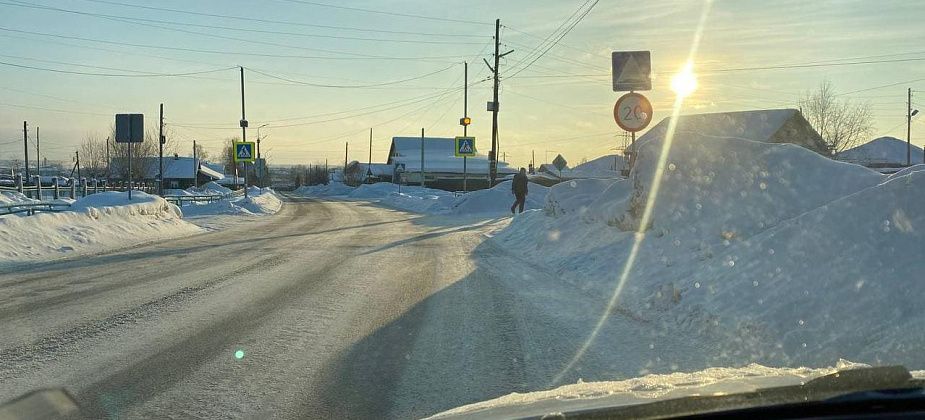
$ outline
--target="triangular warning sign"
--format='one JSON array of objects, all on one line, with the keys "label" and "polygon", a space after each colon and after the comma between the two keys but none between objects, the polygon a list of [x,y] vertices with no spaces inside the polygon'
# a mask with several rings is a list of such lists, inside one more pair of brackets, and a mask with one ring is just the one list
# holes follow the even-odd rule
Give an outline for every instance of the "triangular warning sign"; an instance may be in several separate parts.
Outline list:
[{"label": "triangular warning sign", "polygon": [[462,141],[459,153],[465,154],[469,154],[473,153],[471,145],[471,143],[467,141]]},{"label": "triangular warning sign", "polygon": [[629,57],[621,70],[620,74],[617,79],[617,83],[633,83],[642,81],[643,82],[647,80],[647,75],[643,73],[634,55],[629,55]]},{"label": "triangular warning sign", "polygon": [[238,157],[241,159],[248,159],[251,157],[250,148],[246,145],[240,145],[239,148],[238,153]]}]

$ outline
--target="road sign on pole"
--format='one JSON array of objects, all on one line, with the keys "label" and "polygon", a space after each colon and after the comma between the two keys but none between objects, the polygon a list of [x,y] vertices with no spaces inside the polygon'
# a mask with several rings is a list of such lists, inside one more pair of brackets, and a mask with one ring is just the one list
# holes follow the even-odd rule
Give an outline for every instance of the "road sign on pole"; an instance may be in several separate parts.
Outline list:
[{"label": "road sign on pole", "polygon": [[473,137],[455,137],[455,157],[471,157],[476,155],[475,138]]},{"label": "road sign on pole", "polygon": [[653,112],[652,105],[644,95],[632,92],[624,95],[617,100],[614,109],[614,117],[616,122],[619,127],[628,132],[635,133],[647,127],[652,119]]},{"label": "road sign on pole", "polygon": [[234,160],[237,164],[238,162],[253,163],[255,160],[255,142],[234,142]]},{"label": "road sign on pole", "polygon": [[116,128],[115,137],[115,142],[120,143],[139,143],[144,141],[144,119],[143,114],[115,114],[115,121]]},{"label": "road sign on pole", "polygon": [[650,51],[614,51],[612,54],[612,65],[613,91],[642,91],[651,90],[651,64]]},{"label": "road sign on pole", "polygon": [[561,170],[565,168],[567,166],[567,162],[565,158],[560,154],[553,160],[552,164],[561,172]]}]

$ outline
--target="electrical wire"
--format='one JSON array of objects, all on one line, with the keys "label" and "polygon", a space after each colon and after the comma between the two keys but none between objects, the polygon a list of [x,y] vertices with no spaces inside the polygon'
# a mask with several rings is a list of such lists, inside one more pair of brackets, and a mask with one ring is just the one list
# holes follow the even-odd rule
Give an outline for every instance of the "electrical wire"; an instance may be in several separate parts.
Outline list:
[{"label": "electrical wire", "polygon": [[599,2],[599,0],[594,0],[588,8],[584,12],[580,14],[576,20],[564,29],[560,35],[553,41],[540,53],[536,56],[528,63],[512,74],[507,78],[513,78],[528,68],[547,53],[585,18]]},{"label": "electrical wire", "polygon": [[[232,67],[194,72],[180,73],[155,73],[133,74],[103,73],[81,72],[23,65],[4,62],[0,62],[1,65],[26,69],[52,72],[68,74],[89,76],[112,77],[138,78],[145,77],[178,77],[212,73],[236,69],[238,67]],[[132,70],[123,70],[127,72]]]},{"label": "electrical wire", "polygon": [[19,108],[40,110],[45,111],[62,113],[77,114],[97,116],[103,116],[110,117],[113,115],[111,114],[93,113],[89,112],[73,111],[50,108],[27,105],[6,103],[0,103],[0,106],[5,106]]},{"label": "electrical wire", "polygon": [[257,22],[317,28],[354,31],[372,33],[381,33],[405,35],[431,36],[454,37],[462,37],[481,38],[485,35],[452,34],[444,33],[400,31],[328,25],[312,24],[301,22],[285,21],[266,19],[198,12],[186,10],[174,9],[141,5],[103,0],[82,0],[89,2],[137,8],[148,10],[163,11],[175,13],[199,16],[213,17],[243,21]]},{"label": "electrical wire", "polygon": [[274,75],[263,71],[248,67],[245,68],[255,73],[271,78],[288,82],[295,84],[310,86],[314,87],[347,89],[352,88],[365,88],[386,86],[404,83],[410,81],[419,80],[437,74],[444,72],[454,67],[454,64],[447,67],[433,72],[432,72],[404,79],[386,82],[377,83],[362,85],[339,85],[321,84],[296,80]]},{"label": "electrical wire", "polygon": [[346,6],[336,5],[304,0],[281,0],[289,2],[330,8],[344,10],[357,11],[369,13],[385,15],[420,19],[456,23],[460,23],[491,26],[491,23],[468,20],[447,18],[403,13]]}]

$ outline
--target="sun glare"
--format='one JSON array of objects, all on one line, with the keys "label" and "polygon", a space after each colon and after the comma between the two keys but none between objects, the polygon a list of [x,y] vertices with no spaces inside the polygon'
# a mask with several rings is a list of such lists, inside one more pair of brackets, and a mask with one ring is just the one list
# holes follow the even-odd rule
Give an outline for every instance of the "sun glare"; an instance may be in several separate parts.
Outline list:
[{"label": "sun glare", "polygon": [[697,86],[697,80],[695,75],[692,70],[692,63],[688,62],[678,74],[674,75],[671,81],[671,88],[678,96],[683,97],[688,96],[696,90]]}]

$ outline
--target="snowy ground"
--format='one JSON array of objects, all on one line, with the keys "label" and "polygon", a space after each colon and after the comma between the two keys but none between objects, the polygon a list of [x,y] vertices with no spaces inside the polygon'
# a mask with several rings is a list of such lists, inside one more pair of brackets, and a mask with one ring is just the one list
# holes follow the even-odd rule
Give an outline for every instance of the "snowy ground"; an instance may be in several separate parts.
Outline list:
[{"label": "snowy ground", "polygon": [[[16,214],[0,216],[0,242],[4,245],[0,250],[0,266],[48,261],[52,259],[90,254],[200,233],[209,230],[223,229],[279,211],[282,203],[272,190],[251,187],[249,198],[233,197],[205,205],[190,205],[180,208],[159,197],[141,192],[133,192],[133,199],[129,202],[127,193],[107,192],[95,194],[76,200],[62,199],[57,201],[72,204],[69,210],[55,213],[39,213],[35,215]],[[192,189],[183,192],[190,195],[209,194],[225,194],[231,191],[211,183],[200,189]],[[17,193],[3,192],[0,196],[0,203],[8,204],[33,201]]]}]

